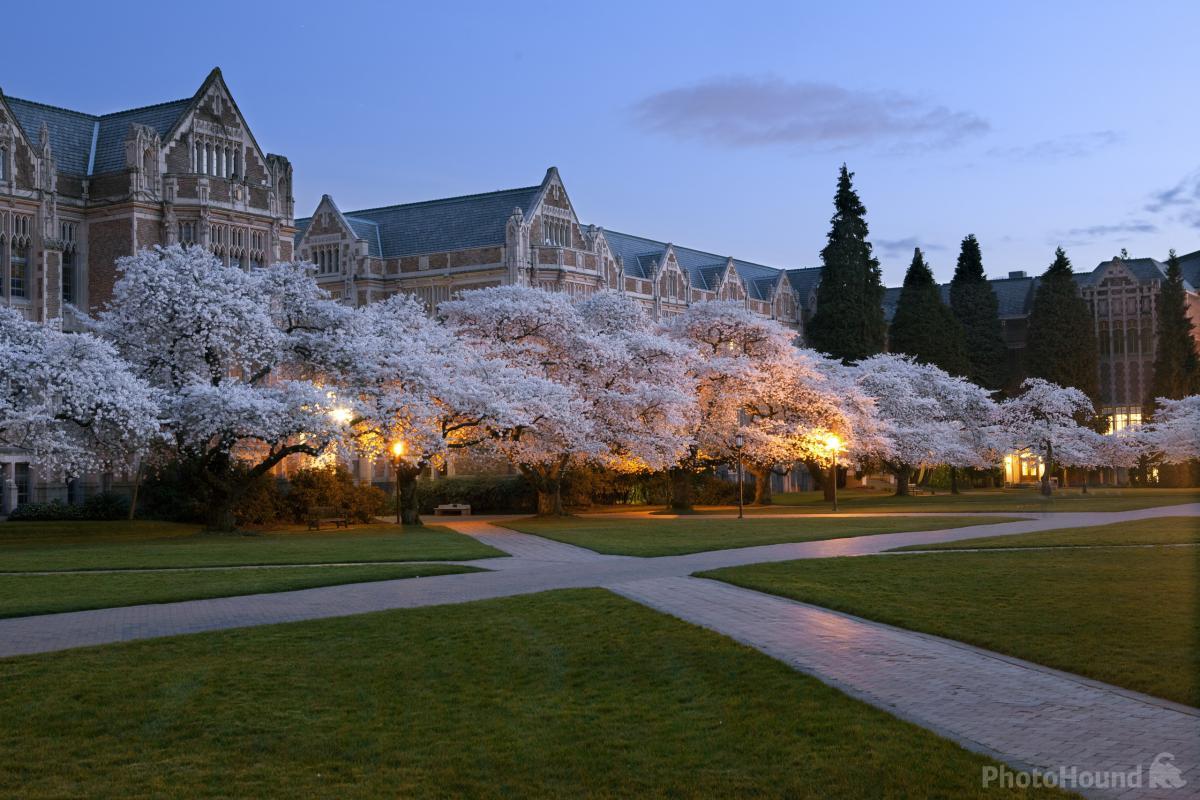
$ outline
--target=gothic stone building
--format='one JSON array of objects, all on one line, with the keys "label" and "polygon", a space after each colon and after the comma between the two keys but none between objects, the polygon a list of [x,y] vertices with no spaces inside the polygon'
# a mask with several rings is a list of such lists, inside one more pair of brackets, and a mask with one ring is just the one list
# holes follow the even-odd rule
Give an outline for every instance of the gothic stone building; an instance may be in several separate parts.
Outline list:
[{"label": "gothic stone building", "polygon": [[398,292],[412,293],[432,308],[461,290],[509,284],[530,285],[582,296],[601,289],[617,290],[639,301],[656,320],[678,313],[691,302],[718,298],[737,300],[756,312],[800,330],[801,321],[791,283],[783,270],[581,223],[556,168],[549,168],[540,184],[512,190],[345,212],[326,194],[310,218],[297,220],[296,254],[315,263],[317,281],[335,296],[358,306]]},{"label": "gothic stone building", "polygon": [[[292,258],[293,240],[292,168],[287,158],[262,151],[218,70],[213,70],[193,96],[165,103],[99,115],[56,107],[0,94],[0,303],[18,310],[34,321],[74,326],[65,304],[93,310],[109,299],[115,279],[115,259],[154,244],[189,243],[206,246],[228,262],[249,266]],[[30,495],[31,469],[22,453],[0,452],[0,513]]]}]

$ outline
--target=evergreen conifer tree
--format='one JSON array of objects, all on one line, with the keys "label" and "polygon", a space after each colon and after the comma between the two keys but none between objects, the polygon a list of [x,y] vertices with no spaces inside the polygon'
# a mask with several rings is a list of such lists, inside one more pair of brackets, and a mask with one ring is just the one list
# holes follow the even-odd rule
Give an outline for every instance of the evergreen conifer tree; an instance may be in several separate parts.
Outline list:
[{"label": "evergreen conifer tree", "polygon": [[1186,299],[1181,267],[1175,251],[1171,250],[1168,260],[1167,276],[1161,287],[1157,303],[1156,355],[1154,365],[1153,388],[1150,402],[1159,397],[1178,399],[1200,391],[1200,358],[1197,354],[1191,319],[1187,316]]},{"label": "evergreen conifer tree", "polygon": [[1002,334],[997,297],[984,272],[979,242],[973,234],[963,239],[950,289],[950,307],[963,329],[965,347],[969,365],[966,377],[975,383],[990,390],[1002,389],[1008,382],[1008,353]]},{"label": "evergreen conifer tree", "polygon": [[1099,393],[1097,349],[1091,312],[1086,302],[1079,294],[1070,262],[1063,249],[1058,247],[1054,261],[1041,277],[1034,299],[1029,321],[1025,367],[1028,376],[1042,378],[1057,385],[1078,388],[1096,403]]},{"label": "evergreen conifer tree", "polygon": [[913,356],[917,361],[934,365],[953,375],[965,376],[969,366],[962,328],[947,305],[942,300],[939,287],[919,248],[915,248],[912,262],[906,273],[889,334],[889,351]]},{"label": "evergreen conifer tree", "polygon": [[821,280],[817,290],[817,309],[806,330],[808,344],[817,350],[848,362],[858,360],[883,351],[886,338],[886,326],[882,308],[883,290],[879,262],[873,255],[865,219],[866,210],[852,185],[853,175],[843,163],[840,171],[831,226],[826,247],[821,251],[822,263]]}]

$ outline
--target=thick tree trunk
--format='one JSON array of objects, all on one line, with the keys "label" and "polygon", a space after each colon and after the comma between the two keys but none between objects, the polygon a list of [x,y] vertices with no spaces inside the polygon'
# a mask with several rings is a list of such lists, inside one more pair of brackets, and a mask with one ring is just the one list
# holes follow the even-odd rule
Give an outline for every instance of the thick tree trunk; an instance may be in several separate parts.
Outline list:
[{"label": "thick tree trunk", "polygon": [[956,467],[950,465],[949,469],[950,475],[950,491],[952,495],[956,495],[960,494],[958,486],[958,471]]},{"label": "thick tree trunk", "polygon": [[544,479],[537,488],[537,512],[539,516],[565,516],[561,493],[561,481],[556,479]]},{"label": "thick tree trunk", "polygon": [[896,478],[896,488],[894,496],[910,496],[909,485],[911,474],[911,466],[903,465],[894,470],[894,474]]},{"label": "thick tree trunk", "polygon": [[206,521],[208,530],[222,532],[232,532],[235,528],[234,499],[228,492],[222,491],[211,492]]},{"label": "thick tree trunk", "polygon": [[689,513],[693,511],[692,484],[692,471],[679,467],[675,467],[669,470],[669,475],[671,494],[670,509],[678,513]]},{"label": "thick tree trunk", "polygon": [[830,471],[828,466],[816,460],[807,460],[805,464],[813,481],[814,488],[823,492],[823,500],[827,502],[832,502],[834,498],[834,486],[829,479],[829,475]]},{"label": "thick tree trunk", "polygon": [[128,520],[133,521],[135,517],[141,480],[142,472],[142,465],[139,460],[135,473],[128,516]]},{"label": "thick tree trunk", "polygon": [[751,467],[747,470],[754,478],[754,490],[753,505],[769,505],[773,504],[773,500],[771,482],[772,470],[768,468],[764,469],[760,468]]},{"label": "thick tree trunk", "polygon": [[1052,490],[1050,480],[1053,469],[1053,448],[1051,443],[1046,442],[1046,457],[1041,480],[1041,495],[1048,497],[1052,495]]},{"label": "thick tree trunk", "polygon": [[408,469],[400,470],[398,475],[400,494],[400,503],[401,521],[403,525],[421,526],[423,524],[420,517],[417,496],[417,477],[420,471]]}]

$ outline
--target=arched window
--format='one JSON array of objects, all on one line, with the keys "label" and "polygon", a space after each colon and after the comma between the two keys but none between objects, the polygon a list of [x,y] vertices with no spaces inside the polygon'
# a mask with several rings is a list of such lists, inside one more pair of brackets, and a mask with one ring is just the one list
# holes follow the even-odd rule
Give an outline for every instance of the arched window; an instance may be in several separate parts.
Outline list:
[{"label": "arched window", "polygon": [[8,180],[8,151],[7,147],[0,147],[0,181],[4,181]]}]

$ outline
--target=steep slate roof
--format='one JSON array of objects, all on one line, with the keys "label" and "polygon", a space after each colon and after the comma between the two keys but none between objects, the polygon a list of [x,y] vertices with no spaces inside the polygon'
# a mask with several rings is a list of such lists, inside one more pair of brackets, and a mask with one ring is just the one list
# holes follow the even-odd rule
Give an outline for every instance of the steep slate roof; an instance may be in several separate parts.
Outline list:
[{"label": "steep slate roof", "polygon": [[[626,274],[633,277],[650,278],[649,268],[652,261],[662,265],[668,243],[605,229],[604,235],[613,253],[621,258]],[[711,291],[716,290],[728,258],[707,252],[672,244],[679,266],[688,273],[692,286]],[[734,267],[745,285],[748,295],[754,299],[769,300],[780,270],[776,268],[734,258]]]},{"label": "steep slate roof", "polygon": [[165,136],[192,102],[191,98],[101,115],[93,115],[13,97],[4,97],[29,141],[36,146],[42,124],[47,124],[53,154],[59,170],[64,173],[85,176],[122,170],[125,166],[124,143],[130,125],[135,123],[150,126]]},{"label": "steep slate roof", "polygon": [[[527,211],[532,207],[541,185],[522,188],[347,212],[343,213],[356,235],[367,240],[372,256],[389,258],[504,244],[506,224],[515,206]],[[312,218],[296,219],[298,243]]]},{"label": "steep slate roof", "polygon": [[821,267],[810,267],[808,268],[798,268],[786,270],[787,277],[793,289],[801,299],[802,302],[807,302],[810,292],[814,290],[821,278]]},{"label": "steep slate roof", "polygon": [[1200,290],[1200,249],[1189,254],[1178,256],[1183,277],[1185,281],[1193,291]]}]

